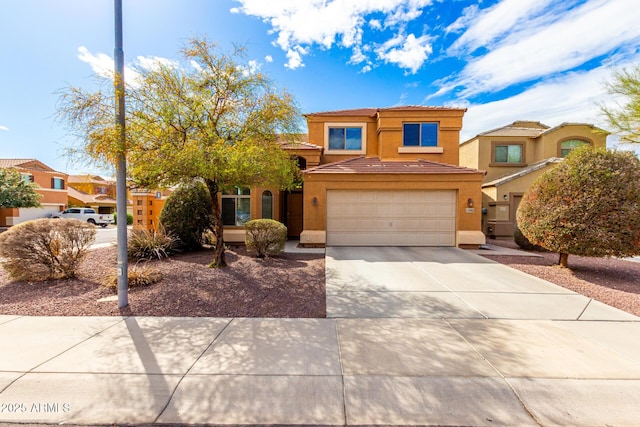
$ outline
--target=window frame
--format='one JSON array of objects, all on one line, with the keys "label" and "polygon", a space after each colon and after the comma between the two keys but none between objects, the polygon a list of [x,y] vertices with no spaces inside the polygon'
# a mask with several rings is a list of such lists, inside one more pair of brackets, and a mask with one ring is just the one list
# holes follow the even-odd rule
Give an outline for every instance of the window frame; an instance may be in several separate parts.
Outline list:
[{"label": "window frame", "polygon": [[[489,166],[494,167],[519,167],[526,166],[526,143],[523,141],[492,141],[491,148],[490,158],[490,162]],[[520,162],[496,162],[496,147],[500,147],[503,146],[521,146],[521,157]],[[508,159],[508,152],[507,157]]]},{"label": "window frame", "polygon": [[[367,123],[361,122],[324,122],[324,145],[325,153],[330,154],[366,154],[367,136]],[[329,145],[329,134],[332,128],[345,128],[345,149],[331,149]],[[346,128],[361,128],[361,145],[360,149],[346,149]]]},{"label": "window frame", "polygon": [[[557,146],[557,157],[561,158],[565,158],[567,156],[562,156],[562,144],[569,141],[573,141],[574,140],[583,142],[587,145],[593,147],[593,141],[587,138],[574,136],[574,137],[563,138],[563,139],[558,141]],[[569,152],[574,149],[576,148],[572,148]]]},{"label": "window frame", "polygon": [[[65,190],[66,186],[65,179],[61,177],[52,177],[51,180],[51,189],[56,190]],[[57,188],[56,183],[60,183],[60,188]]]},{"label": "window frame", "polygon": [[[222,211],[223,226],[230,227],[243,227],[251,218],[251,189],[248,187],[239,187],[235,186],[232,190],[223,190],[221,196],[221,203],[220,207]],[[224,210],[225,200],[232,200],[234,205],[234,224],[229,224],[224,222],[225,220]],[[249,204],[248,207],[248,211],[249,217],[243,222],[238,220],[238,212],[239,200],[247,200]],[[227,192],[231,192],[235,192],[235,194],[224,194]],[[243,193],[238,195],[238,192]]]},{"label": "window frame", "polygon": [[[274,219],[274,199],[273,192],[267,189],[267,190],[262,191],[261,196],[261,219]],[[265,213],[265,204],[268,200],[269,206],[269,211]]]}]

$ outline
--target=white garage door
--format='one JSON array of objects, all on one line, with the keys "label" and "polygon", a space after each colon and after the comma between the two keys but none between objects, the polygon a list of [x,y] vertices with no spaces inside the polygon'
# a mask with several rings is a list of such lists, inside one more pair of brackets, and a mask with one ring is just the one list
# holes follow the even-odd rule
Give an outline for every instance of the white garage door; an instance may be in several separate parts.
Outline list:
[{"label": "white garage door", "polygon": [[455,246],[456,204],[456,191],[443,191],[409,190],[393,191],[371,190],[364,191],[348,190],[327,190],[327,245],[340,246]]}]

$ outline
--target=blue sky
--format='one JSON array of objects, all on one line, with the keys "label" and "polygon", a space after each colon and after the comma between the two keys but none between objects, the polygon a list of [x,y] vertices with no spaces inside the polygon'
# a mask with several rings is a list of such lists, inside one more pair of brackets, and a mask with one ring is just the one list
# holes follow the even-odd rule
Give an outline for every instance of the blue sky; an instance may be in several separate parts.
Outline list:
[{"label": "blue sky", "polygon": [[[565,122],[586,122],[603,125],[597,104],[616,102],[607,96],[603,86],[615,69],[640,63],[640,8],[634,0],[123,0],[125,63],[143,65],[151,59],[176,58],[178,50],[191,37],[205,35],[227,51],[234,43],[247,47],[249,61],[295,95],[304,113],[353,108],[404,105],[438,105],[467,107],[462,135],[463,141],[481,132],[519,120],[536,120],[552,126]],[[61,149],[75,142],[54,119],[58,90],[69,84],[91,89],[95,84],[95,73],[113,68],[113,0],[0,0],[0,158],[36,158],[58,170],[74,173],[89,171],[83,164],[69,164]]]}]

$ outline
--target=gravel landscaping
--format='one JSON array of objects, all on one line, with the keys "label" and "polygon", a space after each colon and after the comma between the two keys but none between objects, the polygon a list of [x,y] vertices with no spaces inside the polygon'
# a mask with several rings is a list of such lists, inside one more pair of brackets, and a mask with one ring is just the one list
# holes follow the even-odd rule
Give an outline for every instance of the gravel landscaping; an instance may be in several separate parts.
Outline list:
[{"label": "gravel landscaping", "polygon": [[[162,279],[157,283],[144,287],[132,288],[129,293],[129,307],[123,310],[117,309],[116,292],[103,285],[105,276],[115,273],[116,257],[115,246],[92,250],[79,271],[78,278],[65,281],[53,281],[37,283],[11,282],[5,272],[0,268],[0,314],[32,315],[83,316],[137,315],[142,316],[278,317],[326,317],[324,256],[320,254],[303,254],[285,253],[277,257],[261,259],[249,255],[244,247],[235,247],[227,251],[228,269],[211,269],[206,266],[212,259],[212,253],[207,250],[179,255],[164,260],[141,263],[161,273]],[[570,269],[557,268],[558,254],[539,252],[540,257],[520,256],[483,256],[634,314],[640,316],[640,263],[612,258],[592,258],[573,256],[569,258]],[[488,243],[517,249],[513,241],[493,240]]]},{"label": "gravel landscaping", "polygon": [[129,308],[118,310],[115,290],[108,289],[103,283],[106,276],[115,273],[116,259],[115,246],[93,250],[84,261],[77,279],[36,283],[10,282],[5,272],[0,268],[0,314],[75,316],[108,316],[113,315],[215,317],[326,317],[324,256],[320,254],[300,254],[284,253],[277,257],[261,259],[248,255],[244,246],[226,251],[227,269],[213,269],[206,267],[212,258],[212,253],[207,250],[179,255],[160,261],[152,261],[143,263],[162,274],[162,281],[145,287],[133,288],[129,291]]},{"label": "gravel landscaping", "polygon": [[[534,252],[541,257],[519,256],[500,256],[482,255],[488,258],[556,284],[586,296],[633,314],[640,316],[640,263],[616,258],[594,258],[569,255],[569,268],[562,268],[558,266],[558,254],[549,252]],[[488,243],[515,249],[520,249],[512,240],[496,240],[489,240]]]}]

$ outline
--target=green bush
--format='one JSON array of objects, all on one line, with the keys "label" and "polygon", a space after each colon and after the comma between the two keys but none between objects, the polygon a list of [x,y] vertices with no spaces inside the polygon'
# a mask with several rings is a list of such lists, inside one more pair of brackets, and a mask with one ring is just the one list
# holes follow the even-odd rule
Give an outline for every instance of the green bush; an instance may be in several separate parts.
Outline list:
[{"label": "green bush", "polygon": [[141,260],[142,259],[161,259],[168,256],[175,248],[177,239],[170,233],[166,232],[162,226],[157,230],[148,230],[144,229],[138,230],[134,230],[129,234],[128,243],[128,257],[131,259]]},{"label": "green bush", "polygon": [[194,181],[190,183],[181,185],[168,198],[161,212],[160,221],[167,231],[175,236],[179,241],[178,243],[185,249],[198,249],[202,247],[203,241],[203,233],[207,230],[212,229],[214,221],[211,210],[212,204],[212,200],[208,190],[202,182]]},{"label": "green bush", "polygon": [[[128,213],[127,214],[127,225],[132,225],[133,223],[133,215]],[[113,214],[114,218],[114,225],[117,225],[117,213],[115,213]]]},{"label": "green bush", "polygon": [[283,252],[287,236],[287,230],[286,226],[279,222],[271,219],[256,219],[248,222],[245,225],[246,234],[245,243],[248,249],[257,252],[257,257],[261,258],[267,256],[276,255]]},{"label": "green bush", "polygon": [[0,255],[2,266],[14,280],[40,281],[54,279],[70,278],[76,276],[76,270],[80,262],[86,254],[96,235],[95,227],[83,221],[72,219],[64,220],[45,218],[25,222],[14,226],[0,235]]},{"label": "green bush", "polygon": [[569,254],[596,257],[627,257],[640,254],[640,161],[634,153],[601,149],[579,148],[571,152],[561,164],[540,176],[524,195],[516,214],[517,222],[522,232],[531,243],[560,254],[559,262],[561,266],[567,267]]},{"label": "green bush", "polygon": [[522,233],[517,224],[514,229],[514,240],[518,247],[524,250],[533,251],[545,251],[545,249],[540,246],[532,244]]}]

